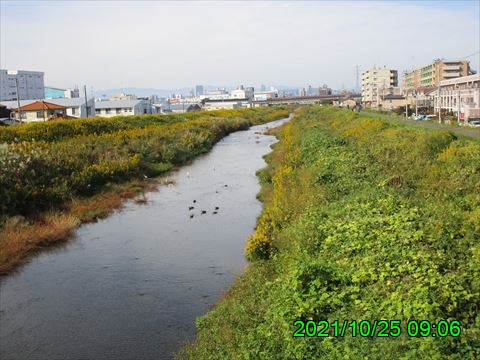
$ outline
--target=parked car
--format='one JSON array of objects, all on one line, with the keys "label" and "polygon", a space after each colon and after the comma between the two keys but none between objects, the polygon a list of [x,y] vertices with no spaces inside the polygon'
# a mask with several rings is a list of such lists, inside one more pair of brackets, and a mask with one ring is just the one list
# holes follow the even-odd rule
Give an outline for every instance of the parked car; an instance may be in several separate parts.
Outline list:
[{"label": "parked car", "polygon": [[433,120],[435,117],[435,115],[426,115],[424,119],[422,120]]},{"label": "parked car", "polygon": [[415,120],[416,120],[420,121],[425,120],[426,115],[420,115],[416,117]]},{"label": "parked car", "polygon": [[480,120],[472,120],[474,121],[469,121],[468,124],[472,126],[479,127],[480,127]]}]

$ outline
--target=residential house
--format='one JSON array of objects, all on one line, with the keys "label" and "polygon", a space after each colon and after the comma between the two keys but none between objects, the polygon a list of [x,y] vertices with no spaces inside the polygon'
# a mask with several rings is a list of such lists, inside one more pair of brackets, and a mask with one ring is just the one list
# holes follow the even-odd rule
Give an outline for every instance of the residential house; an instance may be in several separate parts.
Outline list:
[{"label": "residential house", "polygon": [[380,103],[382,110],[390,110],[396,109],[400,107],[405,106],[406,102],[406,97],[400,94],[385,94],[387,95],[382,95],[381,98]]},{"label": "residential house", "polygon": [[134,100],[118,100],[96,101],[95,104],[95,115],[99,117],[107,117],[133,115],[137,115],[150,114],[155,113],[155,109],[148,100],[140,99]]},{"label": "residential house", "polygon": [[31,122],[46,121],[66,116],[66,107],[41,100],[39,100],[15,109],[12,113],[16,119],[20,118],[24,122]]},{"label": "residential house", "polygon": [[[48,102],[54,104],[65,107],[65,115],[69,117],[81,118],[88,117],[93,117],[95,113],[95,102],[93,98],[89,99],[86,105],[85,99],[81,98],[57,98],[55,99],[49,99]],[[18,106],[18,101],[5,101],[0,103],[0,104],[5,106],[9,109],[13,111],[17,110]],[[20,107],[34,103],[36,101],[45,101],[41,99],[36,100],[20,100]]]}]

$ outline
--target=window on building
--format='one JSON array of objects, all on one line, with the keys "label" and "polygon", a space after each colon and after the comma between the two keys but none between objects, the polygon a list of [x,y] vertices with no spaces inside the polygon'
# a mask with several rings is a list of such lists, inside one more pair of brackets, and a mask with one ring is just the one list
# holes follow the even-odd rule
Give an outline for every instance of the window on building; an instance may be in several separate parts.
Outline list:
[{"label": "window on building", "polygon": [[[43,115],[43,111],[37,111],[36,116],[38,118],[43,118],[44,114]],[[23,113],[22,115],[24,115]]]},{"label": "window on building", "polygon": [[75,115],[76,113],[76,108],[72,108],[72,115]]},{"label": "window on building", "polygon": [[121,114],[122,110],[121,108],[117,108],[116,110],[116,114]]},{"label": "window on building", "polygon": [[110,108],[106,108],[105,111],[106,114],[110,114],[111,113],[111,109]]}]

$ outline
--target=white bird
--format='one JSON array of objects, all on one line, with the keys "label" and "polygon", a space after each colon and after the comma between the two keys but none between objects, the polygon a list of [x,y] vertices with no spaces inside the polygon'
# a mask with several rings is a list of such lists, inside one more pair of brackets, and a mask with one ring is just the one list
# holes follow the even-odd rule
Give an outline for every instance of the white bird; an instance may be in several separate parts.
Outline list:
[{"label": "white bird", "polygon": [[190,176],[190,172],[189,174],[188,170],[186,174],[189,179]]}]

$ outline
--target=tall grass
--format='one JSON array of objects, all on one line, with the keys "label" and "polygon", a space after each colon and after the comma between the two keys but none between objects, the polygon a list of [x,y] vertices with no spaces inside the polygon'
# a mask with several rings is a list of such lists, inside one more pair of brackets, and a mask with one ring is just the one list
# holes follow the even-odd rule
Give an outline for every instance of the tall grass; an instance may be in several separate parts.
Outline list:
[{"label": "tall grass", "polygon": [[28,216],[45,210],[59,208],[64,203],[75,197],[94,194],[109,182],[121,182],[134,178],[153,177],[208,150],[221,138],[233,131],[247,128],[253,124],[287,116],[288,109],[251,109],[207,113],[187,114],[185,121],[180,121],[178,116],[150,116],[128,118],[70,120],[0,129],[0,157],[0,223],[8,217],[17,215]]}]

